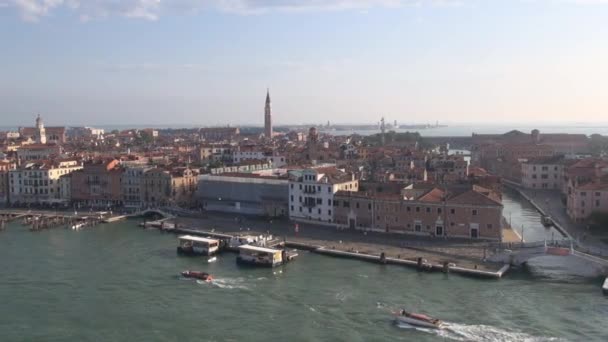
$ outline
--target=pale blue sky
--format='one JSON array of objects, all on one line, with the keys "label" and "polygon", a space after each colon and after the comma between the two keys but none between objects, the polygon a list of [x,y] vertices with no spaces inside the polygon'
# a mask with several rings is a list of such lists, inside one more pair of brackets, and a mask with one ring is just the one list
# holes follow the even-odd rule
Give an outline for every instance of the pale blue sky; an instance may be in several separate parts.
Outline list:
[{"label": "pale blue sky", "polygon": [[608,122],[608,0],[403,0],[0,0],[0,126],[29,124],[37,112],[43,115],[47,124],[88,125],[117,124],[262,124],[265,89],[270,86],[275,123],[376,122],[381,116],[404,123],[439,122]]}]

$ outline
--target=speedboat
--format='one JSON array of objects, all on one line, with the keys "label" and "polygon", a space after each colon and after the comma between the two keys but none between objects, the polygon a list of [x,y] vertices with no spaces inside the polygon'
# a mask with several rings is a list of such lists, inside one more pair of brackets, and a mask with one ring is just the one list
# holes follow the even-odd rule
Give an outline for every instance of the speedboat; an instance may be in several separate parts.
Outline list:
[{"label": "speedboat", "polygon": [[214,278],[209,274],[204,272],[187,270],[180,273],[185,278],[190,278],[202,280],[207,282],[211,282]]},{"label": "speedboat", "polygon": [[395,321],[421,327],[436,329],[442,329],[444,324],[441,320],[427,316],[427,315],[415,313],[411,313],[404,310],[395,313]]}]

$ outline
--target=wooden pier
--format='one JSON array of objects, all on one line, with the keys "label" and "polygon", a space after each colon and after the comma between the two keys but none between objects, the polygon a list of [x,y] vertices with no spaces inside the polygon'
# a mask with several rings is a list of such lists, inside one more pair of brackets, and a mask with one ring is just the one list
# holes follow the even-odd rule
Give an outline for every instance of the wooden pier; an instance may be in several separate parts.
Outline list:
[{"label": "wooden pier", "polygon": [[29,231],[40,231],[53,228],[64,227],[68,228],[79,229],[83,227],[96,225],[101,222],[102,218],[105,213],[101,212],[85,213],[80,214],[63,212],[11,210],[0,210],[0,230],[5,229],[8,222],[20,220],[23,226],[29,226]]}]

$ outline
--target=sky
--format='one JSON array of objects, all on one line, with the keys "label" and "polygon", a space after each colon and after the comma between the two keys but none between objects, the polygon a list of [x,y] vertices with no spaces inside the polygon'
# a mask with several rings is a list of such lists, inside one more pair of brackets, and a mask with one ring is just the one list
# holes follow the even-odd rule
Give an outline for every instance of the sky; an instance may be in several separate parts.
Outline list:
[{"label": "sky", "polygon": [[0,126],[31,125],[36,115],[41,114],[47,125],[224,125],[263,124],[265,89],[270,88],[274,124],[340,123],[375,123],[382,117],[402,123],[581,123],[608,122],[608,0],[0,0]]}]

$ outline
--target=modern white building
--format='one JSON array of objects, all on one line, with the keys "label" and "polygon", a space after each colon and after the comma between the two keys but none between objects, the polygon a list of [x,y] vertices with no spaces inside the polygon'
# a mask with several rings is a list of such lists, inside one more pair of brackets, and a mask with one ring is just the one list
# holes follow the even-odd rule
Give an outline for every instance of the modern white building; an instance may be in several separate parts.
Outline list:
[{"label": "modern white building", "polygon": [[342,171],[333,166],[329,167],[323,167],[311,168],[290,172],[289,189],[289,215],[292,220],[305,221],[328,224],[332,224],[334,219],[333,206],[334,194],[339,191],[358,191],[359,185],[353,174]]},{"label": "modern white building", "polygon": [[30,162],[15,170],[9,171],[9,202],[16,203],[49,204],[65,204],[70,200],[62,197],[62,192],[60,178],[65,175],[77,170],[82,169],[81,163],[76,160],[62,160],[53,162],[46,161],[34,162]]}]

